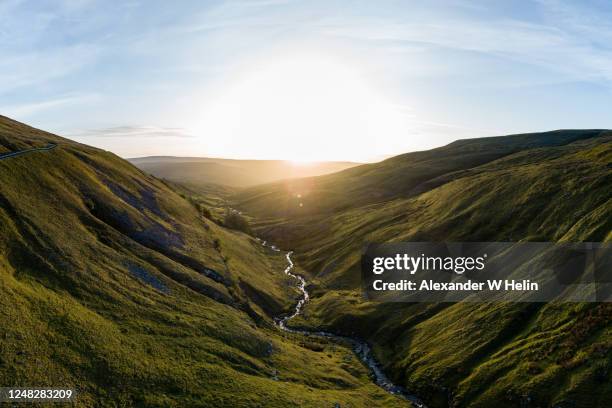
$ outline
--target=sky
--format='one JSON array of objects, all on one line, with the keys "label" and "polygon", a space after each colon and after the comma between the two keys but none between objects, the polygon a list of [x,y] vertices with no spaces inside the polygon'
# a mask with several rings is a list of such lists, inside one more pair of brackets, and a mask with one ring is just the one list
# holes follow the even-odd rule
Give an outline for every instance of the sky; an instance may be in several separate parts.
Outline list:
[{"label": "sky", "polygon": [[42,129],[128,157],[159,155],[196,156],[304,161],[329,160],[375,161],[392,155],[444,145],[456,139],[568,128],[612,128],[612,3],[608,1],[466,1],[354,1],[254,0],[216,1],[0,0],[0,113]]}]

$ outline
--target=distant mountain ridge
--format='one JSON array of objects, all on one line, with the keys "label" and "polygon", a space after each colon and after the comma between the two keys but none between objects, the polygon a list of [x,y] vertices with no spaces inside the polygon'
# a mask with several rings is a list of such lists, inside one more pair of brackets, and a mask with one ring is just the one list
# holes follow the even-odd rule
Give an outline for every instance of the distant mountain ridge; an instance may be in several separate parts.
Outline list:
[{"label": "distant mountain ridge", "polygon": [[195,186],[201,186],[207,184],[217,184],[232,187],[246,187],[278,181],[284,179],[318,176],[343,170],[358,165],[358,163],[340,161],[336,162],[322,162],[301,164],[297,165],[287,161],[277,160],[248,160],[196,157],[154,156],[134,158],[127,159],[133,164],[143,170],[158,177]]}]

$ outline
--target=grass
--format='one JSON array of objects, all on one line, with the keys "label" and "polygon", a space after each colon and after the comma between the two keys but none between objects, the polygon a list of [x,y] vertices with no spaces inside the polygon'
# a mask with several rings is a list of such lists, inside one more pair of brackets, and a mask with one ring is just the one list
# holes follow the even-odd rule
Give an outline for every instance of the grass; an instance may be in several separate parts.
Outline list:
[{"label": "grass", "polygon": [[251,407],[326,406],[403,406],[407,404],[373,385],[366,370],[345,347],[324,343],[317,345],[278,331],[271,323],[272,316],[290,309],[297,294],[293,282],[282,273],[285,263],[284,256],[264,248],[247,234],[223,228],[201,214],[189,199],[168,185],[146,174],[112,154],[63,139],[0,116],[0,144],[7,152],[56,142],[59,147],[49,152],[28,154],[0,162],[0,346],[0,384],[4,386],[77,387],[79,407],[152,406],[166,407],[203,406]]},{"label": "grass", "polygon": [[334,215],[352,208],[363,207],[370,204],[381,204],[400,198],[413,197],[444,184],[459,176],[465,171],[526,150],[532,151],[538,148],[552,148],[570,143],[595,137],[606,132],[601,130],[561,130],[552,132],[460,140],[439,148],[426,151],[409,153],[393,157],[378,163],[362,165],[329,175],[291,180],[249,188],[238,192],[234,197],[237,202],[252,215],[258,218],[287,217],[291,219],[323,214]]},{"label": "grass", "polygon": [[296,258],[311,283],[312,301],[294,325],[318,327],[341,333],[354,333],[369,340],[392,378],[413,390],[432,407],[446,406],[449,400],[457,406],[532,406],[590,407],[605,406],[612,398],[609,367],[612,363],[612,307],[608,304],[395,304],[369,302],[361,297],[359,263],[362,246],[367,242],[412,241],[610,241],[612,237],[612,133],[603,131],[566,131],[551,133],[459,141],[440,149],[395,157],[379,164],[363,166],[336,174],[302,181],[304,212],[293,205],[296,183],[264,186],[236,193],[234,204],[256,218],[255,229],[284,248],[295,250]]}]

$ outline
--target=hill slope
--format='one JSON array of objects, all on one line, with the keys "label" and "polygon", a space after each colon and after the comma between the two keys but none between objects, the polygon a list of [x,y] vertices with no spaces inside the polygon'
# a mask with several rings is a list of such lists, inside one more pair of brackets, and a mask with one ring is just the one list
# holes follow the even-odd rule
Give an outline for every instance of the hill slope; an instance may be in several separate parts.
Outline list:
[{"label": "hill slope", "polygon": [[224,229],[200,215],[189,202],[163,183],[116,156],[0,117],[0,153],[58,144],[53,150],[34,152],[0,161],[0,327],[0,385],[78,388],[78,406],[331,406],[336,402],[353,406],[404,405],[371,383],[367,371],[346,348],[282,334],[271,325],[271,316],[289,310],[298,294],[292,281],[281,273],[287,263],[281,254],[268,250],[246,234]]},{"label": "hill slope", "polygon": [[131,163],[150,174],[168,180],[188,184],[196,187],[212,183],[232,187],[247,187],[287,179],[322,175],[339,171],[358,165],[357,163],[347,162],[328,162],[297,164],[285,161],[273,160],[240,160],[191,157],[171,157],[158,156],[128,159]]},{"label": "hill slope", "polygon": [[[357,333],[372,342],[378,355],[396,380],[414,390],[432,406],[446,406],[449,400],[455,406],[569,406],[592,407],[605,406],[612,398],[610,371],[612,364],[612,306],[608,304],[393,304],[365,302],[361,296],[359,266],[361,250],[365,242],[410,241],[612,241],[612,131],[565,131],[540,134],[460,141],[439,149],[399,156],[374,165],[365,165],[329,176],[252,188],[236,195],[236,206],[255,216],[258,231],[282,246],[296,251],[298,261],[310,274],[312,300],[298,324],[344,333]],[[286,205],[269,206],[275,201]]]},{"label": "hill slope", "polygon": [[264,186],[258,186],[242,191],[236,196],[236,200],[253,214],[261,218],[268,218],[274,216],[301,216],[311,214],[333,213],[370,204],[386,202],[398,198],[414,196],[433,188],[461,175],[461,171],[475,167],[524,150],[542,147],[562,145],[601,134],[603,130],[560,130],[551,132],[459,140],[446,146],[426,151],[409,153],[393,157],[378,163],[366,164],[329,175],[284,181]]}]

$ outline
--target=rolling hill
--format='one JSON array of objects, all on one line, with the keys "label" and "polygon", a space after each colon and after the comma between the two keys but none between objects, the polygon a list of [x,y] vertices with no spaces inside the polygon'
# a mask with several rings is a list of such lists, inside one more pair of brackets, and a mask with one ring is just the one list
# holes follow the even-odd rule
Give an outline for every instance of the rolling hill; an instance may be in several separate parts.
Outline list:
[{"label": "rolling hill", "polygon": [[395,199],[417,195],[461,176],[461,172],[512,154],[531,149],[557,146],[603,134],[603,130],[561,130],[551,132],[459,140],[446,146],[426,151],[408,153],[390,158],[378,163],[365,164],[322,177],[311,177],[278,182],[243,190],[236,196],[236,200],[253,214],[263,218],[274,216],[301,216],[311,214],[333,213],[369,204],[382,203]]},{"label": "rolling hill", "polygon": [[417,241],[612,241],[612,132],[603,130],[566,130],[560,131],[457,141],[441,148],[394,157],[380,163],[364,165],[330,175],[263,185],[241,191],[233,197],[236,206],[252,217],[257,231],[295,254],[299,263],[309,274],[311,301],[301,318],[292,324],[358,335],[368,339],[394,380],[414,390],[431,406],[509,407],[522,406],[592,407],[607,406],[612,399],[610,371],[612,364],[612,304],[518,304],[398,304],[366,302],[361,295],[359,263],[362,248],[366,242]]},{"label": "rolling hill", "polygon": [[251,236],[223,227],[203,216],[192,202],[168,185],[112,154],[0,117],[0,156],[19,151],[56,145],[51,150],[37,150],[0,160],[0,378],[2,386],[76,387],[78,395],[76,406],[89,407],[143,406],[152,407],[218,406],[237,407],[265,406],[276,407],[301,406],[405,406],[405,402],[384,392],[372,383],[366,370],[347,347],[283,333],[272,324],[272,317],[290,310],[298,294],[293,281],[282,273],[287,263],[283,255],[264,247]]},{"label": "rolling hill", "polygon": [[133,164],[144,171],[158,177],[168,180],[182,183],[197,187],[210,184],[216,184],[231,187],[247,187],[276,181],[284,179],[305,177],[322,175],[335,172],[358,165],[358,163],[346,162],[329,162],[294,164],[290,162],[277,160],[240,160],[212,158],[152,156],[139,158],[127,159]]}]

